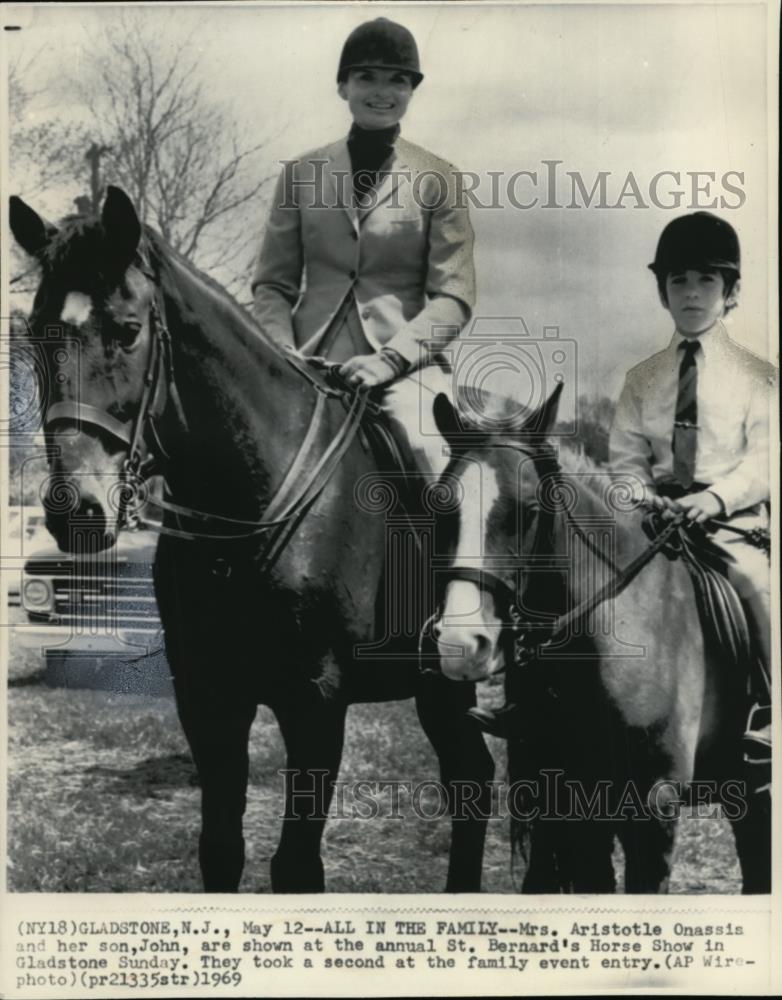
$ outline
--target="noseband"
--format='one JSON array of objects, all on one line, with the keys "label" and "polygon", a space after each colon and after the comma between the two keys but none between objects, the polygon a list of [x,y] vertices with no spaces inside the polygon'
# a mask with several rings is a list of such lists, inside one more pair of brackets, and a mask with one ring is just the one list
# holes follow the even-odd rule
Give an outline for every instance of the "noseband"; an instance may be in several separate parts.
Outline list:
[{"label": "noseband", "polygon": [[[554,517],[561,511],[581,542],[610,568],[612,576],[601,588],[581,601],[576,607],[539,626],[523,628],[518,598],[511,587],[490,571],[455,565],[445,575],[446,580],[466,580],[506,600],[510,622],[505,627],[514,640],[514,655],[512,661],[505,660],[504,670],[510,661],[514,667],[522,667],[540,660],[543,650],[564,637],[576,626],[584,622],[601,604],[618,596],[656,555],[674,545],[677,552],[690,550],[687,534],[694,526],[683,511],[667,522],[651,509],[644,520],[644,528],[651,539],[650,544],[624,567],[619,566],[595,544],[573,516],[567,505],[557,504],[556,509],[548,508],[547,528],[544,533],[538,525],[532,554],[543,554],[553,538]],[[510,442],[496,442],[497,446],[511,448],[533,459],[539,479],[546,475],[552,478],[555,498],[559,493],[562,471],[553,449],[546,443],[534,449]],[[767,536],[729,525],[719,519],[712,519],[711,526],[737,530],[752,544],[769,552],[769,542]],[[441,615],[442,608],[425,625],[425,629]],[[421,654],[422,640],[419,644],[419,666],[424,670]]]},{"label": "noseband", "polygon": [[[449,583],[459,581],[472,583],[480,590],[491,594],[503,624],[499,642],[513,643],[514,658],[517,663],[528,654],[534,632],[522,627],[521,597],[514,587],[494,572],[485,568],[456,564],[438,573],[438,582],[444,592]],[[489,446],[510,449],[532,460],[539,480],[545,476],[554,478],[555,483],[559,482],[561,469],[553,447],[546,442],[525,444],[503,440],[491,442]],[[539,521],[530,555],[534,556],[544,554],[546,545],[552,538],[555,510],[545,510]],[[442,599],[436,611],[424,625],[419,642],[419,666],[423,673],[440,673],[439,665],[434,668],[424,667],[423,644],[425,630],[441,618],[444,609]],[[522,561],[515,561],[512,568],[514,572],[522,569]],[[506,662],[496,673],[505,672]]]},{"label": "noseband", "polygon": [[[189,541],[246,542],[262,538],[265,545],[254,557],[259,572],[267,571],[284,547],[297,523],[319,496],[358,432],[364,414],[373,404],[366,393],[332,389],[324,382],[315,379],[296,358],[286,357],[292,367],[318,390],[313,418],[289,471],[260,520],[246,520],[209,512],[151,497],[147,500],[162,511],[172,515],[178,527],[162,524],[153,526],[159,533]],[[174,407],[181,431],[186,434],[188,427],[174,377],[171,335],[166,322],[163,296],[160,285],[146,259],[146,247],[140,247],[135,264],[153,284],[154,292],[150,308],[150,345],[141,398],[134,419],[122,422],[104,410],[79,401],[64,401],[52,404],[48,409],[44,421],[44,430],[48,431],[59,421],[67,420],[96,427],[127,448],[121,469],[117,528],[135,528],[139,521],[137,497],[139,482],[154,472],[158,458],[169,459],[156,426],[170,399]],[[324,419],[325,399],[337,396],[344,404],[346,415],[326,449],[313,457],[320,422]],[[182,518],[197,522],[200,527],[185,530],[179,523]]]}]

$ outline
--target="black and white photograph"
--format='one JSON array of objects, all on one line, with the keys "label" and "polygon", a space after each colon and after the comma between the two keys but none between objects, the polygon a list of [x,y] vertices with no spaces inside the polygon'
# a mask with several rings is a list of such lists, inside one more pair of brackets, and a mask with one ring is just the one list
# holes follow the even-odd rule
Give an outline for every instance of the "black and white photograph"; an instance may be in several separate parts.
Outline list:
[{"label": "black and white photograph", "polygon": [[767,994],[782,988],[779,812],[778,5],[770,2],[546,3],[262,3],[8,4],[2,9],[2,249],[0,649],[4,708],[0,996],[18,997],[580,994],[636,991]]}]

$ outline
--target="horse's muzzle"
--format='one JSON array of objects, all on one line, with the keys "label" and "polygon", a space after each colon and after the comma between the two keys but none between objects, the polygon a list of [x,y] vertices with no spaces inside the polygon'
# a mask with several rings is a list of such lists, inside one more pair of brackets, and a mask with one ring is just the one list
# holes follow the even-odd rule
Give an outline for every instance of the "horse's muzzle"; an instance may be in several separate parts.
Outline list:
[{"label": "horse's muzzle", "polygon": [[79,554],[95,553],[110,548],[116,541],[115,517],[108,518],[104,503],[97,497],[80,490],[73,481],[56,476],[50,483],[43,500],[43,504],[46,514],[46,525],[61,551]]},{"label": "horse's muzzle", "polygon": [[458,681],[480,681],[502,671],[505,665],[504,658],[497,636],[488,629],[475,626],[443,626],[438,622],[433,629],[437,641],[441,670],[448,679]]}]

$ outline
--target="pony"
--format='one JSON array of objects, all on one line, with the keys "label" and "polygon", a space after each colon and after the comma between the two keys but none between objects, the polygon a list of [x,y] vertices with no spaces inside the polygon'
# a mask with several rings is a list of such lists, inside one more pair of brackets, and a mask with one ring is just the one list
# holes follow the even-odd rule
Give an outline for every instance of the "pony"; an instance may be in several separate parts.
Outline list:
[{"label": "pony", "polygon": [[[286,748],[285,810],[280,840],[270,865],[273,892],[319,892],[326,888],[320,846],[341,756],[346,712],[349,704],[415,698],[418,718],[437,755],[453,818],[446,891],[478,891],[494,764],[482,735],[465,714],[475,702],[474,686],[458,686],[419,670],[415,654],[418,624],[403,633],[389,629],[382,613],[387,528],[372,495],[382,490],[375,458],[362,439],[358,418],[371,401],[335,390],[275,344],[223,289],[177,254],[139,216],[125,192],[109,186],[99,217],[69,217],[57,229],[18,198],[11,198],[10,225],[18,244],[40,263],[40,279],[30,320],[30,333],[46,356],[40,388],[50,473],[45,501],[47,526],[63,551],[87,543],[94,551],[110,547],[144,495],[143,480],[154,464],[165,477],[167,495],[153,577],[178,712],[198,773],[201,790],[200,867],[206,892],[237,892],[244,865],[243,821],[248,775],[248,738],[258,704],[267,704],[277,717]],[[456,817],[458,787],[472,785],[475,809]],[[380,650],[373,658],[356,656],[356,648]]]},{"label": "pony", "polygon": [[612,853],[618,836],[625,854],[625,890],[634,893],[665,892],[669,884],[679,807],[686,803],[717,802],[732,823],[745,893],[770,892],[770,795],[748,794],[740,748],[748,708],[746,678],[703,638],[691,578],[681,558],[650,541],[643,529],[644,515],[629,483],[581,459],[561,464],[551,440],[562,385],[535,411],[518,420],[518,408],[488,394],[480,405],[480,418],[460,416],[444,395],[435,401],[435,419],[452,453],[445,475],[451,489],[480,498],[476,519],[460,523],[465,504],[452,512],[454,543],[439,616],[434,625],[443,673],[456,682],[476,682],[504,671],[507,702],[517,705],[508,746],[509,805],[513,844],[527,864],[522,887],[524,892],[613,892],[617,888]]}]

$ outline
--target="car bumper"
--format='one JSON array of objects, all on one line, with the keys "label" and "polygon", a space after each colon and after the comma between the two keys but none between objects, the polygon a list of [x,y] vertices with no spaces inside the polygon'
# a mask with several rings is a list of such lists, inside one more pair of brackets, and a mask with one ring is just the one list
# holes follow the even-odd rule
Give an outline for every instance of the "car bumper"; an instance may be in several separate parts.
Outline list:
[{"label": "car bumper", "polygon": [[56,649],[63,652],[95,654],[99,655],[124,654],[129,658],[151,655],[161,651],[163,647],[163,635],[160,629],[144,631],[140,630],[119,630],[115,633],[79,633],[70,628],[47,623],[30,623],[13,626],[16,642],[24,649]]}]

